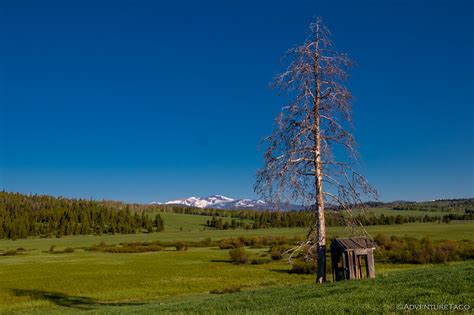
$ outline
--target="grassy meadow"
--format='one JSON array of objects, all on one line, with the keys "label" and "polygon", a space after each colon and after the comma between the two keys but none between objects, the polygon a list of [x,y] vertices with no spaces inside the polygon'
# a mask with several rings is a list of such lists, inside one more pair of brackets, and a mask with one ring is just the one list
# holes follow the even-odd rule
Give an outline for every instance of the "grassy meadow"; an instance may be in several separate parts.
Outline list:
[{"label": "grassy meadow", "polygon": [[[33,238],[13,240],[0,240],[0,251],[10,250],[22,247],[33,252],[48,250],[51,245],[55,245],[59,249],[70,247],[77,247],[88,246],[104,242],[108,244],[117,244],[121,242],[146,241],[158,240],[163,241],[194,241],[209,238],[216,240],[226,238],[244,236],[248,237],[257,236],[285,236],[289,237],[306,235],[307,228],[273,228],[253,230],[238,229],[218,230],[207,228],[204,223],[212,217],[205,216],[170,213],[161,213],[165,220],[167,226],[163,232],[153,233],[102,235],[90,235],[64,236],[60,238]],[[474,222],[468,221],[453,221],[448,224],[440,223],[415,223],[396,225],[387,225],[369,226],[365,228],[371,235],[382,234],[401,236],[410,236],[418,238],[429,236],[434,239],[474,240]],[[328,237],[346,236],[348,232],[345,227],[328,227]]]},{"label": "grassy meadow", "polygon": [[239,293],[201,298],[191,298],[184,301],[179,300],[166,303],[130,306],[121,309],[117,307],[106,307],[96,310],[106,312],[122,311],[142,313],[201,314],[339,314],[343,313],[354,314],[366,314],[371,313],[378,314],[411,313],[403,309],[409,305],[426,304],[453,304],[472,307],[464,311],[416,312],[429,314],[438,313],[469,313],[472,309],[474,302],[474,296],[472,292],[472,284],[474,280],[474,263],[470,262],[455,264],[424,267],[401,271],[377,278],[373,280],[351,281],[332,283],[321,286],[313,284],[306,284],[281,288],[269,288],[245,291]]},{"label": "grassy meadow", "polygon": [[[88,236],[69,236],[60,238],[0,240],[0,254],[15,249],[22,248],[17,255],[0,256],[0,314],[21,313],[135,312],[142,313],[234,313],[283,313],[293,310],[303,313],[317,310],[332,312],[345,311],[337,308],[337,296],[342,295],[352,302],[361,297],[371,298],[370,303],[365,306],[359,305],[357,311],[377,311],[377,306],[390,311],[396,301],[422,301],[429,299],[456,302],[460,299],[472,302],[472,296],[466,288],[474,268],[471,262],[451,263],[442,266],[376,263],[377,279],[333,284],[316,287],[312,284],[314,276],[289,273],[290,267],[285,260],[255,265],[236,265],[229,262],[228,250],[221,250],[216,247],[190,248],[186,251],[178,251],[174,248],[165,248],[159,252],[133,253],[108,253],[87,251],[81,248],[103,242],[110,244],[137,241],[193,241],[208,238],[215,240],[241,236],[291,236],[304,235],[306,228],[277,228],[254,230],[213,230],[204,226],[211,217],[170,213],[163,213],[166,228],[163,232],[143,234]],[[370,226],[366,229],[373,235],[380,233],[390,235],[420,237],[429,235],[434,239],[474,240],[474,221],[453,221],[449,223],[417,223],[398,225]],[[447,280],[460,282],[452,285],[453,295],[443,297],[441,287]],[[413,289],[393,295],[391,290],[400,290],[405,280],[416,279]],[[253,257],[268,257],[268,248],[249,249]],[[331,236],[345,236],[346,230],[340,227],[330,227],[327,233]],[[75,248],[73,253],[51,253],[47,251],[53,244],[57,252],[68,247]],[[212,292],[240,291],[229,294],[212,294]],[[379,301],[388,299],[382,306]],[[432,286],[426,293],[426,286]]]}]

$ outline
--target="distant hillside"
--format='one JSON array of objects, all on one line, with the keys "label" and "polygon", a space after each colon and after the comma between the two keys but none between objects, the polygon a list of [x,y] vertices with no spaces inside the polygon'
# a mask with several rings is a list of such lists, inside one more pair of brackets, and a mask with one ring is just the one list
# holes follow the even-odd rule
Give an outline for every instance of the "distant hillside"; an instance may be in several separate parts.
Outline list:
[{"label": "distant hillside", "polygon": [[[262,200],[244,199],[236,199],[220,195],[214,195],[206,197],[191,197],[173,200],[162,203],[158,202],[153,202],[149,205],[165,205],[200,208],[230,210],[274,210],[287,211],[304,210],[303,206],[286,203],[282,203],[277,205],[266,202]],[[382,202],[367,202],[365,205],[371,208],[387,208],[397,210],[430,211],[443,212],[459,212],[472,213],[474,210],[474,198],[464,198],[462,199],[442,199],[431,201],[425,201],[421,202],[398,200],[400,201]],[[325,207],[329,210],[337,210],[337,206],[328,203]]]},{"label": "distant hillside", "polygon": [[396,210],[408,210],[423,211],[446,212],[457,212],[474,213],[474,198],[463,198],[461,199],[442,199],[430,201],[415,202],[413,201],[396,201],[384,203],[382,202],[371,202],[367,203],[368,206],[373,207],[383,207],[390,208]]}]

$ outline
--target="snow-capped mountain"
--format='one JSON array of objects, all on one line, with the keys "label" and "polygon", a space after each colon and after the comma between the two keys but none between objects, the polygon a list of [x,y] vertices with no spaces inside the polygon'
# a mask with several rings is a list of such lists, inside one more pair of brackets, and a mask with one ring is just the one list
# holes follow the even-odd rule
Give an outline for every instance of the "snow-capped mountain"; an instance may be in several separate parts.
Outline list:
[{"label": "snow-capped mountain", "polygon": [[204,208],[223,208],[226,204],[235,202],[235,199],[227,197],[220,195],[213,195],[208,197],[203,198],[199,197],[191,197],[183,199],[179,199],[166,202],[164,204],[175,204],[195,207]]},{"label": "snow-capped mountain", "polygon": [[[204,208],[227,209],[227,210],[244,209],[251,209],[270,210],[274,209],[273,205],[269,204],[262,200],[244,199],[236,199],[228,197],[221,195],[213,195],[206,197],[192,197],[180,199],[172,200],[161,204],[190,206],[195,207]],[[291,207],[286,206],[278,208],[286,210],[291,210],[296,209],[296,207],[290,206]],[[151,203],[154,204],[159,204],[161,203],[156,202]]]}]

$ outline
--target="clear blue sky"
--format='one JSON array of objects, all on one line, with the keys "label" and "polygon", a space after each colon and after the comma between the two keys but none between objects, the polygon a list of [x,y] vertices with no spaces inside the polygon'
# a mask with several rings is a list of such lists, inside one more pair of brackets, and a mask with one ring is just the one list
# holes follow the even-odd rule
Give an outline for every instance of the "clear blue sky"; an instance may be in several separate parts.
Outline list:
[{"label": "clear blue sky", "polygon": [[337,49],[350,54],[357,62],[349,85],[354,95],[355,134],[359,141],[364,173],[379,190],[383,200],[407,199],[412,200],[474,196],[473,127],[474,114],[473,9],[472,1],[189,1],[20,1],[0,3],[0,186],[6,190],[78,197],[144,202],[218,193],[236,197],[255,197],[252,188],[256,170],[262,163],[262,152],[257,151],[259,140],[271,132],[272,123],[281,106],[281,99],[267,86],[273,75],[280,70],[280,58],[286,49],[303,41],[313,16],[321,15],[332,31]]}]

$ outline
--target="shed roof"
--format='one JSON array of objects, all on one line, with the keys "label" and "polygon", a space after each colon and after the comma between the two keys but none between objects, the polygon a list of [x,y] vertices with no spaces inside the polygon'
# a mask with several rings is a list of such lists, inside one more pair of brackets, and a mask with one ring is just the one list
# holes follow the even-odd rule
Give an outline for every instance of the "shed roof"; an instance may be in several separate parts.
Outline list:
[{"label": "shed roof", "polygon": [[371,240],[368,238],[364,236],[359,236],[361,237],[341,238],[337,238],[332,241],[332,245],[334,246],[334,245],[344,250],[360,249],[375,248],[375,243]]}]

